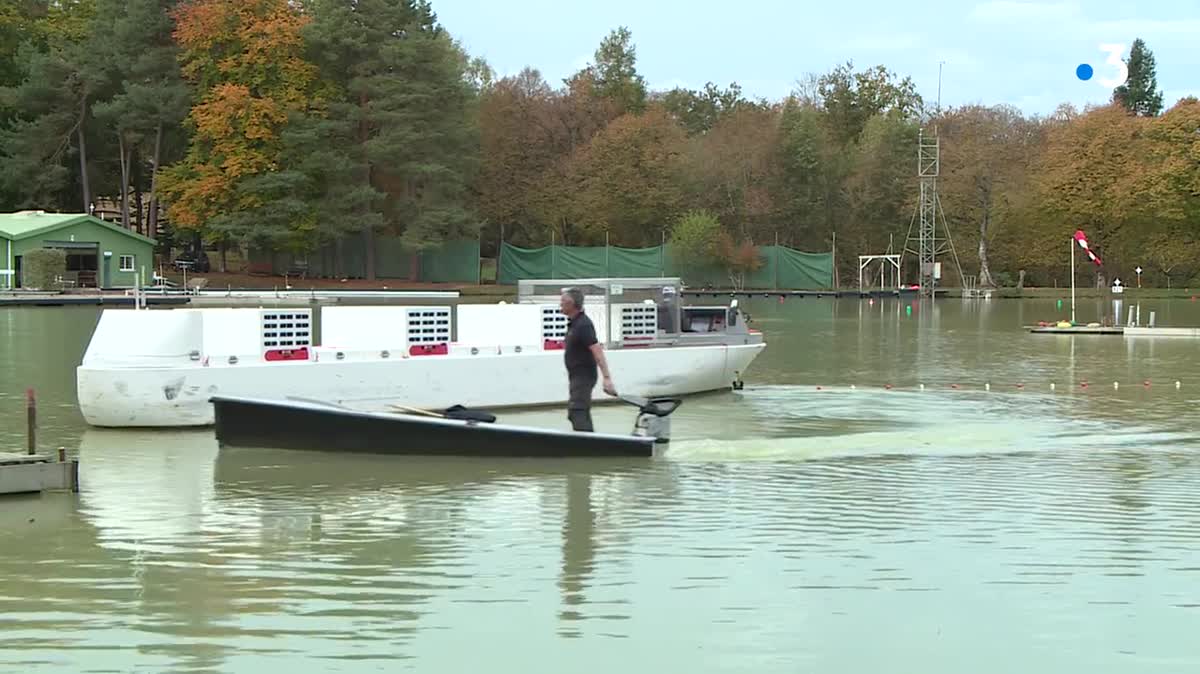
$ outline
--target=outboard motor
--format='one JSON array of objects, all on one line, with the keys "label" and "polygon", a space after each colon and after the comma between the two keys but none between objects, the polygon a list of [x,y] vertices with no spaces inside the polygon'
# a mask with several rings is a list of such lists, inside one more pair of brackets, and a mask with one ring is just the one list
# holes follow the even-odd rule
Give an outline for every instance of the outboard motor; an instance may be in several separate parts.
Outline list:
[{"label": "outboard motor", "polygon": [[621,396],[622,400],[638,407],[639,413],[634,423],[633,436],[654,437],[656,444],[668,443],[670,439],[670,416],[681,403],[681,400],[668,398],[648,399],[631,396]]}]

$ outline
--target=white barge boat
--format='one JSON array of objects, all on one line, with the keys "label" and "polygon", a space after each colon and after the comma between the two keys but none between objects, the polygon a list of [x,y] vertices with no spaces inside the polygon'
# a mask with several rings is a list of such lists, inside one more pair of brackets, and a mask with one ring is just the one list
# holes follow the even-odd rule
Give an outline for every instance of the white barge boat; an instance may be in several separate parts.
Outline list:
[{"label": "white barge boat", "polygon": [[[585,307],[603,343],[618,393],[650,398],[685,395],[740,387],[744,373],[765,347],[761,333],[749,328],[734,299],[729,306],[683,306],[679,278],[521,280],[516,303],[445,306],[320,306],[309,308],[108,309],[103,312],[77,372],[77,399],[87,424],[103,427],[170,427],[213,425],[212,395],[315,399],[366,411],[394,411],[395,406],[440,410],[457,405],[473,407],[533,407],[566,404],[568,391],[562,348],[567,321],[558,308],[562,289],[576,286],[585,293]],[[596,386],[595,403],[615,401]]]}]

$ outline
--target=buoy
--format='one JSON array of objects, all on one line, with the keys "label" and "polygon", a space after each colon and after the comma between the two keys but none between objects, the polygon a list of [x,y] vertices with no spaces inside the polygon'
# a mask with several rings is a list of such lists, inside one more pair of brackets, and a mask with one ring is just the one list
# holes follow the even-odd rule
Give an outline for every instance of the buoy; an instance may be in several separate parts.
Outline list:
[{"label": "buoy", "polygon": [[1080,383],[1080,387],[1083,388],[1087,388],[1088,384],[1086,381],[1084,381]]},{"label": "buoy", "polygon": [[856,390],[856,386],[852,384],[850,387],[851,390]]},{"label": "buoy", "polygon": [[925,385],[923,383],[919,385],[919,389],[922,391],[926,390],[925,389]]},{"label": "buoy", "polygon": [[986,382],[988,383],[985,383],[985,390],[990,391],[990,382]]},{"label": "buoy", "polygon": [[1051,382],[1050,384],[1050,388],[1051,390],[1055,390],[1056,386],[1054,382]]},{"label": "buoy", "polygon": [[1181,383],[1180,381],[1176,381],[1175,383],[1175,387],[1177,390],[1181,388]]},{"label": "buoy", "polygon": [[1115,381],[1114,380],[1113,385],[1114,390],[1119,389],[1119,383]]},{"label": "buoy", "polygon": [[1145,380],[1143,383],[1144,387],[1149,387],[1151,386],[1151,382],[1149,380]]},{"label": "buoy", "polygon": [[892,387],[893,386],[889,383],[887,384],[885,384],[885,389],[889,389],[889,391]]}]

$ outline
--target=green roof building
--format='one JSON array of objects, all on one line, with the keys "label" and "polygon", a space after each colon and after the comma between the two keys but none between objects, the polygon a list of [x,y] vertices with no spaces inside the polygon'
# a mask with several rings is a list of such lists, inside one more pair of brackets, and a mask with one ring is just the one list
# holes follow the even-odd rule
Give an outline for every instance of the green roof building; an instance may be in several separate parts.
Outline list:
[{"label": "green roof building", "polygon": [[152,278],[155,240],[87,214],[49,213],[38,211],[24,211],[15,213],[0,213],[0,288],[21,288],[22,256],[30,251],[42,248],[63,249],[67,255],[67,269],[64,280],[75,287],[133,288],[136,282],[145,287],[147,279]]}]

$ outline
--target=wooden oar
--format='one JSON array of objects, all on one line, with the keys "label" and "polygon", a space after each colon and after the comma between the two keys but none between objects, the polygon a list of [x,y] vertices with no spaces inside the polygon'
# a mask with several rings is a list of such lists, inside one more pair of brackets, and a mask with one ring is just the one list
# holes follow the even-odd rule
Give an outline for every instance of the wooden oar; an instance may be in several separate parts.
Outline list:
[{"label": "wooden oar", "polygon": [[389,406],[395,410],[441,418],[446,418],[445,415],[438,413],[420,409],[405,406],[397,404],[390,404]]}]

